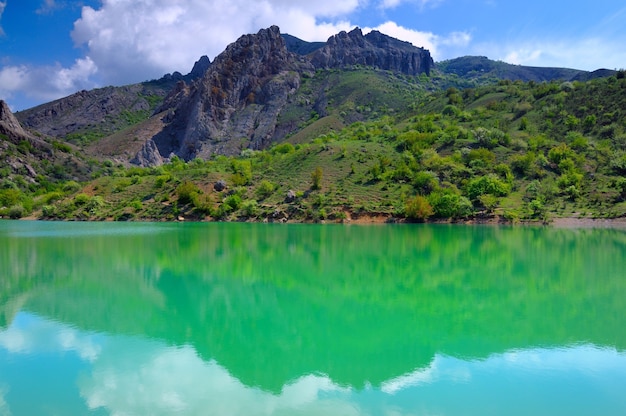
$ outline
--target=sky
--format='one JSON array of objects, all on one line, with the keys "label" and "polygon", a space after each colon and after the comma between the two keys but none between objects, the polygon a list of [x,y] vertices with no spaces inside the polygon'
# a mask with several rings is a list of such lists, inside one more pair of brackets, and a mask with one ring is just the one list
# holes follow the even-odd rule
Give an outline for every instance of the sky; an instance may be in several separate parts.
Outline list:
[{"label": "sky", "polygon": [[175,71],[186,74],[203,54],[212,60],[240,36],[277,24],[283,33],[288,33],[307,41],[324,41],[336,33],[359,27],[365,32],[375,30],[428,49],[436,62],[466,55],[479,55],[519,65],[565,67],[586,70],[603,68],[622,69],[626,67],[626,6],[622,0],[597,0],[590,2],[531,0],[516,2],[508,0],[152,0],[0,0],[0,99],[5,100],[14,112],[72,94],[77,91],[110,85],[122,85],[154,79]]}]

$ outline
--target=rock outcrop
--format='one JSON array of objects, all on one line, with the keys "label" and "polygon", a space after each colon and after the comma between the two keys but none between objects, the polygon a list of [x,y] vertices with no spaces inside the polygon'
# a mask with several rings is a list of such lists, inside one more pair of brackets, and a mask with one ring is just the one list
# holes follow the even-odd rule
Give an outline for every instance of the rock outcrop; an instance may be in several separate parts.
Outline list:
[{"label": "rock outcrop", "polygon": [[[165,129],[146,143],[133,162],[143,164],[158,160],[166,160],[173,155],[189,160],[196,157],[207,158],[214,154],[238,154],[244,148],[263,149],[284,134],[276,130],[278,118],[290,98],[298,91],[303,73],[311,76],[316,69],[339,68],[354,65],[362,65],[414,75],[430,71],[433,61],[428,51],[376,32],[364,36],[359,28],[348,33],[344,32],[330,38],[325,45],[309,44],[294,37],[281,35],[278,27],[273,26],[256,34],[244,35],[232,44],[209,65],[201,78],[190,85],[180,81],[157,110],[168,125]],[[300,54],[288,51],[287,40],[292,50],[298,50]],[[313,51],[303,56],[302,51]]]},{"label": "rock outcrop", "polygon": [[310,55],[310,60],[315,67],[323,69],[343,67],[357,65],[369,66],[392,71],[409,75],[429,74],[434,62],[428,50],[416,47],[409,43],[392,38],[377,31],[373,31],[364,36],[359,27],[349,32],[342,32],[329,38],[325,46],[317,50]]},{"label": "rock outcrop", "polygon": [[62,137],[68,134],[87,130],[97,127],[101,134],[114,133],[120,129],[115,120],[134,113],[153,110],[152,100],[158,97],[166,97],[178,83],[189,83],[203,76],[211,64],[209,57],[203,56],[194,65],[190,73],[184,76],[180,73],[168,74],[157,80],[117,87],[109,86],[88,91],[83,90],[69,96],[16,113],[17,117],[25,127],[35,130],[45,135],[56,137]]},{"label": "rock outcrop", "polygon": [[305,71],[313,72],[313,66],[304,58],[288,51],[278,28],[274,26],[254,34],[242,36],[215,59],[202,78],[190,85],[178,84],[176,88],[166,99],[160,111],[167,111],[164,120],[170,124],[153,139],[161,156],[166,158],[173,154],[187,160],[197,157],[206,158],[214,153],[235,154],[246,148],[260,149],[272,142],[277,119],[289,96],[297,91],[300,85],[300,74]]},{"label": "rock outcrop", "polygon": [[14,142],[18,142],[21,140],[31,140],[32,136],[25,131],[8,106],[3,100],[0,100],[0,134],[6,136],[10,140]]}]

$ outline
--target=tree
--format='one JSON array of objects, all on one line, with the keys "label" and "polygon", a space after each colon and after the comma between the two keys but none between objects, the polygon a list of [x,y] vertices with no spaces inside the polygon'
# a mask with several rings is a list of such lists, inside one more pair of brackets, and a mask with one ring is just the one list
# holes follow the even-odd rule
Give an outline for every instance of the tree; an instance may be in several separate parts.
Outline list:
[{"label": "tree", "polygon": [[417,194],[416,196],[407,200],[405,206],[405,214],[407,218],[414,220],[423,221],[432,216],[434,212],[432,207],[426,198]]},{"label": "tree", "polygon": [[311,175],[312,181],[312,189],[317,190],[321,189],[321,184],[323,175],[323,171],[321,167],[318,166]]}]

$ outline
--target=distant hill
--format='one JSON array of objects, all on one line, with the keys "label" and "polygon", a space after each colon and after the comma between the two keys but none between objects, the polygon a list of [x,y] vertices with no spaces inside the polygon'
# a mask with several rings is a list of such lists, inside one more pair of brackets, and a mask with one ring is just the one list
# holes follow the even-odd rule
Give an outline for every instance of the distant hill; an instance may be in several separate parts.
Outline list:
[{"label": "distant hill", "polygon": [[482,78],[487,78],[492,77],[498,79],[503,79],[540,82],[559,80],[564,81],[583,81],[599,77],[609,76],[615,74],[615,71],[607,70],[599,70],[592,72],[565,68],[535,67],[509,64],[501,61],[494,61],[482,56],[467,56],[439,62],[435,65],[443,74],[452,74],[468,80]]}]

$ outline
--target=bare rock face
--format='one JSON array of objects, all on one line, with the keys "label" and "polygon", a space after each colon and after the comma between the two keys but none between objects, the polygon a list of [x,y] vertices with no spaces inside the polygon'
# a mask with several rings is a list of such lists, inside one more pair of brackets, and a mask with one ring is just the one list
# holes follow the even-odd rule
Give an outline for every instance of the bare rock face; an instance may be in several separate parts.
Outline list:
[{"label": "bare rock face", "polygon": [[6,103],[2,100],[0,100],[0,134],[7,136],[7,138],[14,140],[26,139],[30,137],[30,136],[23,128],[19,122],[15,117],[11,111]]},{"label": "bare rock face", "polygon": [[357,65],[371,66],[409,75],[429,74],[434,62],[428,50],[416,47],[409,43],[392,38],[377,31],[373,31],[364,36],[358,27],[348,33],[342,32],[329,38],[325,46],[317,50],[310,55],[311,61],[316,68],[326,69]]},{"label": "bare rock face", "polygon": [[218,56],[205,73],[203,77],[189,86],[181,85],[166,99],[160,110],[170,109],[164,120],[170,124],[153,139],[160,154],[165,157],[174,154],[186,160],[197,157],[208,158],[212,153],[237,154],[244,148],[260,149],[271,143],[275,131],[276,121],[289,96],[297,91],[300,85],[300,72],[314,70],[306,59],[288,51],[277,27],[273,26],[254,35],[244,35]]},{"label": "bare rock face", "polygon": [[133,159],[129,162],[136,165],[145,166],[158,166],[162,165],[165,161],[163,157],[160,154],[156,145],[152,139],[148,139],[143,146],[141,150],[137,153]]}]

